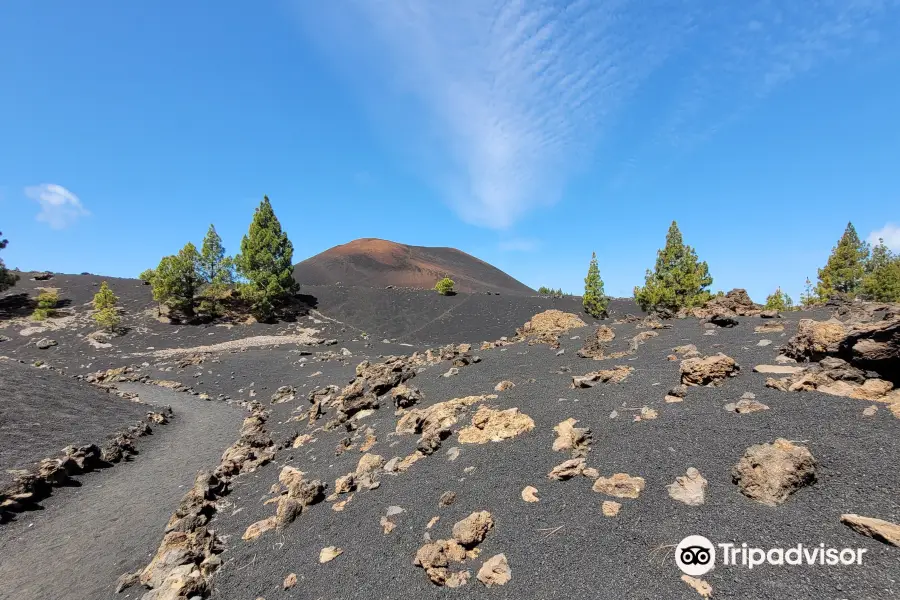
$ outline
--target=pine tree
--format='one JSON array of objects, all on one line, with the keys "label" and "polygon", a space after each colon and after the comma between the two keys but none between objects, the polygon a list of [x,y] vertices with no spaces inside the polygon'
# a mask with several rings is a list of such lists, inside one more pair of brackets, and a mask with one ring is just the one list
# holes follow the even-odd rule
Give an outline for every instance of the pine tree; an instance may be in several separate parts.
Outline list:
[{"label": "pine tree", "polygon": [[787,293],[782,291],[780,287],[775,290],[775,292],[767,297],[765,305],[765,309],[770,310],[775,310],[780,312],[790,310],[793,308],[793,301]]},{"label": "pine tree", "polygon": [[815,291],[812,284],[811,280],[807,277],[805,281],[804,290],[800,297],[801,304],[805,308],[809,308],[818,303]]},{"label": "pine tree", "polygon": [[605,294],[603,281],[600,276],[596,253],[592,253],[592,258],[590,262],[588,272],[584,281],[585,285],[583,299],[583,307],[586,313],[596,318],[606,318],[609,299]]},{"label": "pine tree", "polygon": [[289,299],[300,288],[293,278],[293,268],[292,261],[293,247],[287,236],[283,231],[267,196],[256,210],[247,235],[242,238],[240,254],[234,258],[239,274],[247,281],[241,287],[242,296],[251,303],[251,309],[255,317],[260,320],[269,320],[274,314],[275,308]]},{"label": "pine tree", "polygon": [[681,308],[702,306],[712,297],[707,289],[713,282],[706,262],[700,262],[693,248],[684,244],[677,222],[673,221],[667,233],[665,247],[658,252],[654,271],[647,271],[645,277],[645,286],[634,288],[634,298],[644,311],[663,309],[675,311]]},{"label": "pine tree", "polygon": [[203,284],[204,288],[199,307],[201,313],[212,316],[216,316],[222,313],[221,301],[225,296],[228,288],[233,282],[233,260],[225,255],[225,251],[220,237],[216,231],[214,225],[211,224],[203,241],[198,264],[198,275]]},{"label": "pine tree", "polygon": [[99,291],[94,295],[93,302],[95,311],[93,317],[96,323],[108,331],[113,332],[120,326],[120,319],[117,307],[118,299],[109,287],[105,280],[101,285]]},{"label": "pine tree", "polygon": [[198,262],[198,271],[200,279],[206,284],[216,286],[223,286],[231,284],[233,280],[232,271],[232,261],[225,254],[225,250],[221,239],[212,223],[203,241]]},{"label": "pine tree", "polygon": [[836,293],[845,294],[852,297],[859,293],[865,273],[865,265],[869,255],[869,246],[860,239],[852,223],[848,223],[844,233],[838,243],[833,250],[824,268],[818,270],[818,283],[816,293],[820,300],[826,301]]},{"label": "pine tree", "polygon": [[[17,274],[10,272],[5,265],[4,261],[0,258],[0,292],[4,291],[9,288],[15,285],[19,278]],[[0,250],[7,248],[8,240],[0,238]],[[2,235],[1,231],[0,235]]]},{"label": "pine tree", "polygon": [[194,300],[199,283],[199,278],[197,272],[197,263],[199,259],[199,255],[194,245],[189,241],[177,255],[163,257],[155,271],[152,281],[154,299],[159,303],[164,304],[188,317],[194,317]]},{"label": "pine tree", "polygon": [[862,295],[869,300],[883,302],[900,302],[900,256],[895,256],[884,243],[883,239],[879,239],[879,243],[872,249],[871,256],[866,264],[866,273],[862,282]]}]

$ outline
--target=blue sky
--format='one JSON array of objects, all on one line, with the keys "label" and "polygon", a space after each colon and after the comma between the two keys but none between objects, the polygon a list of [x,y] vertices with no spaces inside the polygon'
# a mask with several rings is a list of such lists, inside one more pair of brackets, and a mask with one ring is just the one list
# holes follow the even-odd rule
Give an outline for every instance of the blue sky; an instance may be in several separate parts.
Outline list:
[{"label": "blue sky", "polygon": [[378,237],[411,244],[459,247],[527,282],[580,292],[591,252],[596,250],[608,294],[627,296],[652,264],[672,218],[711,269],[715,289],[746,288],[757,301],[780,285],[796,298],[851,219],[863,237],[882,234],[900,251],[900,2],[896,0],[841,0],[794,2],[637,1],[527,2],[397,0],[132,2],[7,0],[0,5],[0,228],[11,244],[0,255],[10,267],[133,276],[190,240],[198,244],[211,221],[234,252],[259,200],[267,193],[295,247],[297,261],[357,237]]}]

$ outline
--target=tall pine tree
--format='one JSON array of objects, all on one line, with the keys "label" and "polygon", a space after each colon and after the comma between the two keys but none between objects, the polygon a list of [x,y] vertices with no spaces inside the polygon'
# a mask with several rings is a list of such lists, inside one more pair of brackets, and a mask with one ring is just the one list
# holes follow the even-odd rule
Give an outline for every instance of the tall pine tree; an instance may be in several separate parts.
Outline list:
[{"label": "tall pine tree", "polygon": [[596,318],[606,318],[609,299],[605,294],[603,281],[600,276],[596,253],[592,253],[592,257],[586,278],[583,298],[583,306],[586,313]]},{"label": "tall pine tree", "polygon": [[217,287],[227,286],[233,282],[232,272],[233,268],[231,259],[225,255],[225,250],[221,239],[212,223],[203,241],[198,261],[198,274],[203,283]]},{"label": "tall pine tree", "polygon": [[241,287],[242,294],[251,304],[251,309],[255,317],[260,320],[271,319],[276,308],[295,294],[299,287],[293,277],[293,266],[292,261],[293,247],[287,236],[283,231],[269,200],[267,195],[256,210],[247,235],[242,238],[240,254],[234,258],[239,273],[246,281]]},{"label": "tall pine tree", "polygon": [[833,250],[824,268],[818,270],[817,296],[823,301],[827,300],[836,293],[844,294],[853,297],[860,292],[865,271],[865,267],[869,254],[869,245],[860,239],[852,223],[848,223],[844,233],[838,243]]},{"label": "tall pine tree", "polygon": [[693,248],[684,244],[681,233],[674,220],[667,233],[665,247],[658,252],[654,271],[647,270],[645,277],[645,286],[634,288],[634,298],[644,311],[662,309],[674,311],[680,308],[702,306],[712,297],[707,288],[713,283],[706,262],[700,262]]}]

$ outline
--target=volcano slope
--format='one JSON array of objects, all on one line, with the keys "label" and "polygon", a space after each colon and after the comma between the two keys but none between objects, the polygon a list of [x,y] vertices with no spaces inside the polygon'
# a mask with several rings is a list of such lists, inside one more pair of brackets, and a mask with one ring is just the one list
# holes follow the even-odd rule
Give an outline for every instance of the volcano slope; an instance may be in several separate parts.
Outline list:
[{"label": "volcano slope", "polygon": [[455,290],[470,293],[490,292],[517,295],[534,295],[535,291],[493,266],[455,248],[412,246],[374,238],[362,238],[331,248],[294,266],[294,276],[297,281],[315,285],[332,285],[340,283],[369,287],[383,288],[387,286],[414,288],[429,290],[443,277],[449,277],[456,283]]},{"label": "volcano slope", "polygon": [[[336,317],[322,292],[317,312],[289,324],[225,328],[166,326],[170,329],[144,334],[137,319],[132,332],[99,350],[64,331],[52,354],[38,354],[33,345],[19,344],[13,351],[50,358],[70,370],[82,372],[85,365],[134,366],[134,375],[179,382],[186,388],[269,412],[264,427],[274,453],[269,462],[232,478],[209,524],[223,544],[204,594],[214,598],[582,598],[698,598],[698,592],[683,580],[673,558],[674,545],[689,534],[762,548],[823,545],[867,550],[861,566],[763,566],[752,569],[721,565],[702,577],[715,598],[893,598],[898,594],[898,548],[855,533],[839,520],[847,512],[900,522],[897,418],[881,404],[809,391],[783,392],[766,386],[767,374],[752,371],[756,364],[772,364],[803,316],[827,320],[829,313],[789,313],[781,321],[785,331],[754,332],[764,321],[758,317],[739,317],[736,327],[706,329],[695,319],[673,320],[670,328],[653,329],[638,320],[605,321],[616,336],[606,350],[616,358],[594,360],[576,355],[594,326],[580,326],[559,335],[559,347],[525,341],[480,347],[487,330],[517,314],[504,335],[525,323],[515,307],[497,312],[479,330],[476,317],[464,340],[455,339],[458,321],[433,320],[427,339],[473,342],[468,353],[458,347],[426,356],[423,345],[403,340],[416,324],[403,325],[387,344]],[[744,496],[732,479],[732,469],[748,447],[782,438],[807,447],[817,461],[816,483],[800,488],[782,503],[771,507]],[[333,389],[314,396],[324,414],[310,423],[310,392],[333,385],[342,391],[365,360],[376,366],[388,355],[406,355],[401,372],[423,397],[397,415],[388,386],[378,386],[377,408],[371,394],[342,400]],[[665,402],[666,393],[680,381],[679,360],[670,360],[674,347],[694,344],[702,357],[724,352],[743,368],[716,387],[690,387],[681,402]],[[483,540],[456,528],[469,550],[444,573],[439,554],[419,554],[428,571],[413,562],[426,542],[451,539],[455,524],[478,510],[490,512],[492,525]],[[198,354],[194,345],[209,331],[238,343],[263,331],[286,337],[280,346],[226,346],[202,353],[202,361],[179,359]],[[693,467],[708,481],[704,504],[691,506],[670,498],[666,488]],[[570,418],[593,433],[573,450],[554,450],[555,430]],[[580,474],[559,482],[547,474],[576,453],[586,459]],[[602,483],[618,472],[643,478],[643,488],[617,492]],[[748,391],[769,410],[742,414],[725,409]],[[573,378],[603,369],[613,370],[610,381],[587,388],[572,388]],[[316,330],[312,337],[336,340],[335,345],[288,342],[287,334],[299,327]],[[287,466],[327,485],[323,501]],[[495,568],[490,589],[475,577],[490,558]],[[440,403],[462,398],[454,421]],[[435,585],[432,579],[463,583],[465,570],[472,576],[458,588]],[[150,346],[185,350],[177,356],[157,354]],[[401,313],[385,301],[381,322]],[[510,579],[500,587],[503,574],[501,552],[510,568]],[[316,500],[296,514],[292,500]],[[139,598],[146,591],[134,586],[123,594]],[[162,539],[166,523],[159,520],[157,539]],[[266,530],[280,514],[282,527]],[[429,415],[413,412],[440,405]],[[401,405],[416,395],[401,394]]]}]

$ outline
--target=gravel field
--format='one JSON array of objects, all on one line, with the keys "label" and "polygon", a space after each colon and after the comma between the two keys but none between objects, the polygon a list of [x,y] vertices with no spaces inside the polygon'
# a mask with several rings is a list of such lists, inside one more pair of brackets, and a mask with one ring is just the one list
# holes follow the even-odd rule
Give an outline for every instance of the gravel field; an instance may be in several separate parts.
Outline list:
[{"label": "gravel field", "polygon": [[[151,438],[134,463],[93,476],[121,490],[160,488],[152,507],[122,504],[107,509],[128,515],[144,532],[127,557],[112,547],[97,557],[105,565],[91,581],[98,586],[110,562],[122,571],[137,567],[151,551],[184,488],[198,467],[214,468],[223,448],[236,439],[241,410],[228,404],[259,400],[272,413],[265,426],[277,449],[273,462],[234,479],[211,524],[227,545],[210,596],[221,600],[299,598],[347,600],[359,598],[700,598],[683,580],[673,558],[674,545],[689,534],[756,547],[828,546],[866,549],[864,564],[852,566],[763,566],[752,569],[721,565],[702,577],[712,586],[714,598],[889,599],[900,596],[900,553],[897,548],[857,534],[839,521],[844,512],[900,522],[899,421],[885,408],[863,415],[872,402],[811,392],[783,392],[764,386],[768,375],[752,372],[756,364],[772,364],[802,318],[828,319],[829,312],[786,313],[783,332],[755,333],[760,317],[739,317],[736,328],[704,328],[696,318],[671,321],[627,356],[596,361],[575,355],[596,323],[561,334],[560,349],[522,343],[480,351],[480,342],[510,335],[536,313],[552,308],[580,313],[577,298],[513,297],[482,294],[441,297],[429,292],[307,285],[302,292],[315,298],[311,312],[294,323],[229,327],[164,325],[147,316],[134,316],[133,330],[107,348],[95,348],[79,337],[92,330],[86,326],[53,331],[60,345],[40,351],[11,324],[2,350],[27,360],[40,358],[73,374],[130,364],[153,379],[177,381],[216,400],[206,402],[181,393],[195,422],[187,435],[169,432]],[[404,355],[451,342],[469,342],[481,360],[442,378],[452,364],[444,360],[421,369],[407,384],[419,388],[425,398],[416,409],[468,395],[497,394],[468,407],[436,452],[412,464],[405,473],[380,473],[378,489],[356,491],[339,512],[332,501],[312,505],[282,531],[269,531],[253,541],[241,539],[249,525],[275,515],[273,487],[283,466],[292,466],[334,489],[336,478],[356,470],[365,436],[375,435],[368,451],[387,459],[409,456],[416,448],[418,435],[394,433],[398,422],[389,395],[351,431],[321,429],[331,412],[309,428],[305,420],[291,420],[308,409],[307,393],[327,385],[346,386],[362,360],[377,362],[387,355]],[[773,508],[748,499],[732,481],[731,470],[749,446],[784,438],[807,447],[818,463],[817,481]],[[461,588],[436,587],[412,560],[426,540],[448,539],[454,523],[481,509],[492,513],[495,527],[460,568],[470,570],[473,578]],[[552,450],[555,426],[570,417],[593,432],[585,463],[605,477],[622,472],[646,480],[638,498],[615,498],[593,491],[587,476],[554,482],[547,472],[572,456]],[[680,381],[679,362],[668,358],[675,346],[694,344],[702,356],[723,352],[738,362],[741,371],[718,387],[691,387],[682,402],[666,403],[665,394]],[[510,439],[482,444],[463,443],[458,434],[480,407],[516,408],[534,421],[534,428]],[[689,506],[670,498],[666,488],[692,466],[708,480],[705,505]],[[608,324],[617,335],[608,350],[626,350],[632,337],[648,330],[616,319],[639,311],[631,302],[613,301]],[[508,558],[512,579],[502,587],[487,588],[474,578],[484,560],[501,552]],[[634,369],[624,381],[572,390],[572,377],[620,365]],[[297,335],[306,327],[331,344],[254,345],[248,338]],[[749,391],[770,410],[739,415],[724,408]],[[87,275],[58,279],[82,302],[94,289]],[[126,281],[119,286],[134,305],[152,306],[147,288]],[[179,362],[192,348],[234,342],[193,365]],[[282,385],[296,388],[293,400],[272,405],[269,398]],[[344,550],[334,561],[319,563],[319,552],[330,545]],[[64,527],[60,521],[31,547],[35,553]],[[600,504],[613,500],[622,504],[618,516],[605,516]],[[153,466],[168,465],[170,478],[155,484]],[[527,485],[537,489],[538,502],[525,502],[520,494]],[[384,534],[380,520],[392,511],[393,530]],[[438,505],[445,491],[457,494],[451,506]],[[635,420],[643,407],[657,412],[656,418]],[[493,391],[501,379],[516,383],[512,389]],[[181,348],[170,356],[153,356],[152,351]],[[294,572],[297,584],[284,590],[283,581]],[[306,433],[311,438],[295,449],[292,441]],[[34,512],[35,528],[49,516]],[[63,510],[67,495],[52,499]],[[202,448],[185,461],[193,443]],[[176,407],[176,424],[186,416]]]}]

